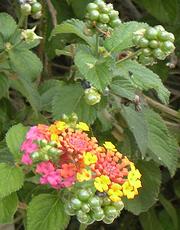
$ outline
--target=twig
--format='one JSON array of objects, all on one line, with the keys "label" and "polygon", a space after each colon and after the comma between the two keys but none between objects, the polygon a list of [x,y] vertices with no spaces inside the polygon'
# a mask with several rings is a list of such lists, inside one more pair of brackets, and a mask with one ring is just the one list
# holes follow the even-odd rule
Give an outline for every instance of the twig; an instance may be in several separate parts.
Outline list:
[{"label": "twig", "polygon": [[124,61],[132,58],[139,55],[142,51],[141,50],[137,50],[137,51],[132,53],[121,59],[116,62],[116,64],[118,64]]},{"label": "twig", "polygon": [[145,99],[148,104],[153,107],[159,110],[160,110],[160,111],[172,116],[173,117],[179,120],[180,118],[179,113],[176,111],[156,101],[146,96],[145,95]]},{"label": "twig", "polygon": [[26,210],[27,208],[27,204],[22,202],[19,202],[18,207],[18,209]]},{"label": "twig", "polygon": [[57,18],[56,15],[57,17],[57,12],[55,8],[54,7],[54,6],[51,1],[52,0],[46,0],[47,2],[47,3],[49,10],[50,13],[52,18],[52,23],[54,27],[57,25]]}]

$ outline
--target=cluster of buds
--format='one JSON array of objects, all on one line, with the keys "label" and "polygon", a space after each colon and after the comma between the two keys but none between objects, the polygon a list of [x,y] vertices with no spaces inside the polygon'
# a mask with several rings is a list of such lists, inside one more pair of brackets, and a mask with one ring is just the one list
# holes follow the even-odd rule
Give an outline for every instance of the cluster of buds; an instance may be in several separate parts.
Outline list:
[{"label": "cluster of buds", "polygon": [[[66,201],[66,210],[69,215],[77,215],[78,220],[83,223],[89,224],[96,220],[104,220],[105,223],[110,223],[119,215],[122,208],[123,208],[122,197],[126,197],[131,200],[138,194],[138,190],[141,186],[141,175],[138,169],[135,168],[135,165],[119,152],[111,142],[107,141],[101,147],[98,143],[97,139],[88,135],[89,128],[87,124],[83,122],[77,122],[77,117],[74,115],[69,118],[65,116],[63,121],[56,121],[50,125],[45,125],[41,124],[31,127],[27,133],[26,138],[21,147],[22,154],[22,163],[26,165],[37,175],[39,175],[40,183],[48,185],[55,189],[67,188],[68,197]],[[78,191],[80,185],[85,189],[87,183],[91,185],[85,190]],[[98,203],[97,208],[95,203]]]},{"label": "cluster of buds", "polygon": [[42,7],[41,3],[40,3],[36,0],[22,0],[24,1],[20,1],[21,7],[21,11],[22,15],[28,16],[31,15],[32,17],[32,18],[36,19],[40,19],[42,15]]}]

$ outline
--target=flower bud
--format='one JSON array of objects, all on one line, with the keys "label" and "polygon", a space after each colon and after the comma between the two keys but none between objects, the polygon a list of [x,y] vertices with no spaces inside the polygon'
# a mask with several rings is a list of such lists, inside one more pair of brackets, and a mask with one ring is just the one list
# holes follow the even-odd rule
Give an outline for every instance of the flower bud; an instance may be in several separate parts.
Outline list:
[{"label": "flower bud", "polygon": [[36,27],[33,27],[35,28],[24,30],[23,30],[21,34],[21,38],[23,39],[28,43],[32,42],[36,40],[42,39],[43,38],[35,34],[37,33],[33,32],[35,31]]}]

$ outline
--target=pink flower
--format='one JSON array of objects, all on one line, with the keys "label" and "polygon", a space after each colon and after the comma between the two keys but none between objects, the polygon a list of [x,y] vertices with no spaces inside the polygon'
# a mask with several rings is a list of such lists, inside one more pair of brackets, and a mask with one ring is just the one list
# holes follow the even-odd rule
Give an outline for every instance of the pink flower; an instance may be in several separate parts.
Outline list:
[{"label": "pink flower", "polygon": [[23,154],[21,161],[23,161],[21,162],[27,165],[31,165],[32,163],[32,159],[31,159],[29,154],[27,153]]},{"label": "pink flower", "polygon": [[55,167],[54,166],[50,161],[45,161],[47,162],[42,162],[38,164],[37,165],[36,169],[36,173],[43,174],[49,174],[50,172],[55,171]]},{"label": "pink flower", "polygon": [[40,183],[43,184],[49,184],[54,188],[59,189],[57,188],[61,188],[61,181],[62,181],[60,176],[58,172],[59,171],[51,171],[53,172],[49,172],[48,174],[43,175],[40,179]]},{"label": "pink flower", "polygon": [[62,187],[70,187],[75,181],[75,177],[73,176],[66,178],[61,184]]},{"label": "pink flower", "polygon": [[40,129],[39,130],[37,126],[33,126],[33,128],[32,126],[26,135],[27,140],[28,139],[35,140],[40,140],[45,138],[43,134]]},{"label": "pink flower", "polygon": [[32,142],[34,141],[30,139],[26,139],[28,140],[25,140],[21,146],[21,151],[23,151],[28,154],[30,154],[36,151],[37,151],[38,147],[36,143]]}]

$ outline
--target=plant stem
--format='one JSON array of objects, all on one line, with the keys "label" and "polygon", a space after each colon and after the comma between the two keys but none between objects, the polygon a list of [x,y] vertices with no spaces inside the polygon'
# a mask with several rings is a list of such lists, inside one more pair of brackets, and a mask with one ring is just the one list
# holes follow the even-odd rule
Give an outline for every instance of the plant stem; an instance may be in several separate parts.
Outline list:
[{"label": "plant stem", "polygon": [[87,226],[86,224],[82,224],[81,222],[79,229],[80,230],[86,230]]},{"label": "plant stem", "polygon": [[25,23],[26,16],[23,14],[21,14],[18,24],[18,25],[19,28],[23,27],[24,21]]},{"label": "plant stem", "polygon": [[143,51],[139,50],[135,52],[133,53],[132,53],[124,58],[119,60],[119,61],[116,62],[116,64],[118,64],[124,61],[132,58],[139,55],[139,54]]}]

